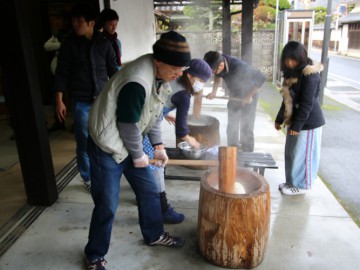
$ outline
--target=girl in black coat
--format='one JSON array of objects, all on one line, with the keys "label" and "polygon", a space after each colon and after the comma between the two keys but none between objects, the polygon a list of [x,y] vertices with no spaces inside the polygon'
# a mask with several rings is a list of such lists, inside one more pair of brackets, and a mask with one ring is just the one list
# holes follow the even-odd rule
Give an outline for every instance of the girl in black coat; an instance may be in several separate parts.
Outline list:
[{"label": "girl in black coat", "polygon": [[320,87],[320,73],[323,69],[322,64],[314,64],[312,60],[307,56],[307,52],[305,48],[301,43],[295,41],[291,41],[286,44],[283,50],[281,58],[281,68],[284,79],[281,92],[283,97],[283,101],[275,121],[275,129],[280,130],[283,123],[287,128],[287,132],[285,148],[285,163],[286,183],[280,184],[279,188],[282,193],[286,195],[294,195],[305,194],[307,189],[310,189],[313,182],[316,179],[319,165],[320,157],[321,137],[322,127],[325,123],[324,117],[321,109],[319,97]]}]

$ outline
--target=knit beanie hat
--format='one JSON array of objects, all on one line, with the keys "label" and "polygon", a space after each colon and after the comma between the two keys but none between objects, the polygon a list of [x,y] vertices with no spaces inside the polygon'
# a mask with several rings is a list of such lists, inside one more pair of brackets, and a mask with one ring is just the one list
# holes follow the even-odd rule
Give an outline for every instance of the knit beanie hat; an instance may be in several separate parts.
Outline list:
[{"label": "knit beanie hat", "polygon": [[183,67],[188,65],[191,59],[190,49],[185,37],[174,31],[170,31],[161,35],[159,40],[157,40],[153,46],[154,58],[158,60],[167,64],[179,67]]},{"label": "knit beanie hat", "polygon": [[221,62],[224,61],[223,58],[223,57],[219,52],[215,51],[209,51],[204,55],[204,59],[210,66],[212,70],[217,70]]},{"label": "knit beanie hat", "polygon": [[204,60],[198,59],[192,59],[190,62],[189,67],[190,68],[185,71],[190,74],[192,74],[191,75],[199,78],[206,82],[208,81],[212,74],[212,71],[209,65]]}]

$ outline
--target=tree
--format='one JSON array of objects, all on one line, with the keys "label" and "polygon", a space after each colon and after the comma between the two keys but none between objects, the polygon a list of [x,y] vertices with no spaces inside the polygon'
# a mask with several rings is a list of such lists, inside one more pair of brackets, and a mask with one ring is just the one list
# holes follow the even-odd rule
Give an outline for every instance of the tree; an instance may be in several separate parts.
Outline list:
[{"label": "tree", "polygon": [[266,4],[266,0],[261,0],[258,6],[254,11],[253,30],[256,31],[263,29],[272,29],[276,26],[274,24],[276,13],[276,9]]},{"label": "tree", "polygon": [[320,24],[325,22],[325,17],[327,14],[327,8],[322,6],[318,6],[320,7],[316,7],[314,8],[315,14],[315,24]]},{"label": "tree", "polygon": [[264,22],[274,22],[276,14],[276,10],[273,8],[269,6],[258,6],[254,11],[254,16],[256,21],[259,20],[263,21]]},{"label": "tree", "polygon": [[[191,29],[198,29],[207,30],[211,31],[215,29],[221,29],[221,13],[218,9],[214,10],[212,8],[208,7],[190,6],[186,6],[183,10],[183,14],[195,20],[195,25],[190,26]],[[203,22],[207,20],[207,23]]]},{"label": "tree", "polygon": [[348,4],[347,11],[348,13],[352,11],[353,8],[354,10],[355,5],[353,2],[352,4]]},{"label": "tree", "polygon": [[[279,10],[283,10],[291,8],[291,5],[288,0],[279,0]],[[276,0],[264,0],[264,4],[267,6],[268,6],[272,7],[276,9]]]}]

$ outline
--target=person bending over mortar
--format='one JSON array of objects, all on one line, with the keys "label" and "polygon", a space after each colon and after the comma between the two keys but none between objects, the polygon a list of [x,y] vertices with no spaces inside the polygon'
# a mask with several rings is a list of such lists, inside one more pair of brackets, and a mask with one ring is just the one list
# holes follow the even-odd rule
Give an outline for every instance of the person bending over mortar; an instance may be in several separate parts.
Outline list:
[{"label": "person bending over mortar", "polygon": [[[204,59],[210,66],[215,77],[214,78],[213,91],[206,97],[209,99],[213,99],[216,95],[218,87],[223,78],[229,90],[229,95],[230,99],[227,105],[228,109],[227,142],[228,146],[237,146],[245,152],[254,152],[254,126],[256,114],[256,109],[258,98],[258,91],[265,81],[265,76],[259,71],[249,66],[245,62],[233,57],[214,51],[210,51],[205,54]],[[243,99],[241,101],[235,100],[231,100],[231,98]]]},{"label": "person bending over mortar", "polygon": [[162,34],[153,47],[154,54],[149,54],[142,56],[125,66],[111,78],[95,101],[90,112],[88,154],[89,152],[92,181],[91,193],[95,206],[93,212],[90,226],[88,243],[85,248],[85,253],[89,269],[104,270],[106,265],[105,256],[109,249],[112,227],[119,199],[120,180],[123,173],[126,177],[136,196],[139,216],[139,224],[145,243],[150,246],[161,245],[172,247],[180,247],[185,243],[182,238],[171,236],[164,231],[162,214],[159,195],[154,177],[149,167],[149,158],[143,151],[143,136],[147,135],[154,149],[154,158],[161,160],[160,166],[165,166],[168,161],[168,157],[162,143],[160,122],[165,101],[171,92],[169,82],[182,75],[183,71],[191,59],[190,50],[185,38],[173,31]]}]

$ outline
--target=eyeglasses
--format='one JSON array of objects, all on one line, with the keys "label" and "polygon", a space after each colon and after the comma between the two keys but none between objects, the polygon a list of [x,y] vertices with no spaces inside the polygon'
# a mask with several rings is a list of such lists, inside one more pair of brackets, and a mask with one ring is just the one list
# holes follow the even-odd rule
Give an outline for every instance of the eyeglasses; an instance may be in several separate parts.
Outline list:
[{"label": "eyeglasses", "polygon": [[177,73],[178,72],[182,71],[182,72],[190,68],[189,67],[189,66],[182,67],[178,67],[169,65],[172,70],[173,71]]}]

